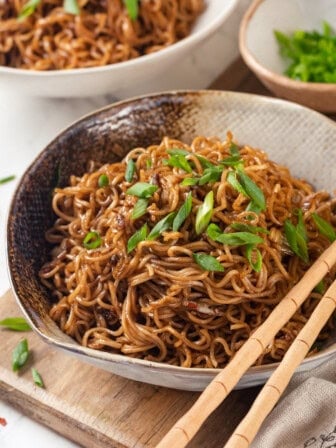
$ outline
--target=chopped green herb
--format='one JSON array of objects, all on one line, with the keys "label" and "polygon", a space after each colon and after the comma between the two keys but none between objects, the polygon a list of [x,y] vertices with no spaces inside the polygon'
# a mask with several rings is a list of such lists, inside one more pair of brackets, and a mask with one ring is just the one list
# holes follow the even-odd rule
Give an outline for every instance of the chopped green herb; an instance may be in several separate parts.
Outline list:
[{"label": "chopped green herb", "polygon": [[315,30],[311,31],[298,30],[291,34],[287,35],[279,31],[274,31],[275,37],[279,45],[281,55],[290,62],[289,67],[285,70],[284,74],[293,79],[308,82],[331,83],[336,83],[336,61],[335,57],[336,49],[336,35],[331,29],[330,25],[326,22],[323,23],[323,33]]},{"label": "chopped green herb", "polygon": [[94,231],[91,231],[87,233],[83,241],[83,246],[87,249],[92,250],[90,249],[95,249],[101,246],[102,242],[102,240],[98,232]]},{"label": "chopped green herb", "polygon": [[292,251],[305,262],[308,263],[309,261],[308,249],[306,241],[305,236],[301,234],[299,229],[295,226],[287,219],[284,224],[284,229],[286,238],[289,245]]},{"label": "chopped green herb", "polygon": [[199,180],[199,185],[204,185],[208,183],[211,183],[216,182],[220,180],[222,174],[223,168],[216,166],[212,166],[214,167],[205,168],[203,174]]},{"label": "chopped green herb", "polygon": [[66,12],[70,14],[77,15],[81,14],[80,13],[80,10],[77,0],[64,0],[63,7],[65,11]]},{"label": "chopped green herb", "polygon": [[243,165],[243,160],[239,157],[241,156],[232,156],[224,159],[219,162],[220,166],[221,165],[236,167],[242,167]]},{"label": "chopped green herb", "polygon": [[182,186],[194,186],[198,184],[199,180],[199,178],[195,177],[187,177],[179,184]]},{"label": "chopped green herb", "polygon": [[217,166],[215,165],[209,161],[209,160],[204,157],[200,155],[196,155],[197,158],[200,162],[203,168],[213,168]]},{"label": "chopped green herb", "polygon": [[207,227],[211,219],[213,211],[214,201],[214,196],[213,191],[210,191],[205,197],[203,204],[200,205],[197,211],[195,225],[196,234],[198,235],[202,233]]},{"label": "chopped green herb", "polygon": [[129,238],[127,245],[127,253],[129,253],[136,248],[137,245],[142,241],[146,240],[146,239],[148,232],[148,227],[146,222],[144,225]]},{"label": "chopped green herb", "polygon": [[230,152],[231,156],[236,157],[240,157],[240,153],[239,146],[236,144],[232,142],[231,141],[230,148]]},{"label": "chopped green herb", "polygon": [[266,209],[266,203],[264,195],[262,191],[256,184],[245,172],[239,170],[238,174],[238,178],[240,183],[244,189],[248,197],[250,197],[253,203],[259,207],[262,211]]},{"label": "chopped green herb", "polygon": [[2,326],[6,328],[7,329],[15,331],[30,331],[31,329],[30,325],[27,322],[24,318],[20,317],[9,317],[11,318],[7,318],[0,321],[0,326]]},{"label": "chopped green herb", "polygon": [[146,162],[146,168],[149,169],[152,167],[152,160],[151,159],[147,159]]},{"label": "chopped green herb", "polygon": [[131,182],[133,179],[133,178],[135,171],[136,165],[133,159],[130,159],[127,164],[125,174],[125,179],[127,182]]},{"label": "chopped green herb", "polygon": [[247,193],[243,187],[240,183],[237,178],[237,173],[234,171],[229,171],[227,175],[227,181],[238,193],[242,194],[247,197],[248,196]]},{"label": "chopped green herb", "polygon": [[35,384],[38,386],[42,388],[44,388],[44,384],[43,380],[41,376],[37,370],[37,369],[33,367],[31,370],[33,379]]},{"label": "chopped green herb", "polygon": [[207,229],[207,235],[212,239],[217,242],[228,245],[235,246],[239,246],[248,244],[250,245],[254,245],[258,244],[263,243],[264,240],[256,234],[247,232],[223,233],[220,230],[218,226],[214,224],[210,224]]},{"label": "chopped green herb", "polygon": [[186,156],[190,154],[190,152],[180,148],[174,148],[167,150],[167,152],[168,154],[173,156],[175,155],[179,155]]},{"label": "chopped green herb", "polygon": [[186,156],[182,155],[177,154],[172,156],[166,161],[163,163],[172,167],[176,167],[181,169],[188,173],[192,173],[192,169],[189,163],[185,157]]},{"label": "chopped green herb", "polygon": [[223,272],[224,268],[220,262],[214,257],[210,255],[202,253],[195,253],[194,252],[193,257],[196,263],[203,269],[209,271],[219,272]]},{"label": "chopped green herb", "polygon": [[180,208],[175,217],[172,225],[173,231],[178,231],[179,229],[182,225],[191,212],[192,208],[192,197],[191,193],[189,193],[184,203]]},{"label": "chopped green herb", "polygon": [[98,181],[98,186],[101,188],[105,187],[109,185],[109,179],[107,175],[105,174],[103,174],[99,176]]},{"label": "chopped green herb", "polygon": [[41,0],[29,0],[28,2],[24,4],[24,5],[20,11],[18,16],[18,20],[23,20],[28,17],[35,12],[35,11],[37,7],[41,2]]},{"label": "chopped green herb", "polygon": [[229,225],[236,230],[244,232],[256,233],[260,233],[269,234],[270,232],[266,229],[262,227],[256,226],[255,226],[245,223],[236,222]]},{"label": "chopped green herb", "polygon": [[126,194],[136,196],[140,198],[144,198],[148,199],[149,198],[157,191],[158,187],[155,185],[143,182],[139,182],[130,187],[126,192]]},{"label": "chopped green herb", "polygon": [[259,250],[253,244],[249,244],[246,248],[246,257],[248,260],[250,265],[255,272],[260,272],[262,267],[262,256]]},{"label": "chopped green herb", "polygon": [[1,178],[0,180],[0,185],[3,184],[7,183],[15,179],[15,175],[10,175],[12,176],[8,176],[4,178]]},{"label": "chopped green herb", "polygon": [[251,201],[246,208],[246,211],[250,212],[254,212],[254,213],[258,214],[262,211],[261,209],[255,202]]},{"label": "chopped green herb", "polygon": [[139,198],[137,202],[134,207],[131,217],[134,220],[139,218],[145,214],[147,213],[148,201],[147,199]]},{"label": "chopped green herb", "polygon": [[308,239],[308,238],[304,222],[303,218],[303,214],[302,209],[297,209],[296,212],[298,219],[297,227],[297,231],[301,234],[305,241],[309,240]]},{"label": "chopped green herb", "polygon": [[313,212],[312,217],[320,233],[326,237],[327,238],[332,242],[336,240],[336,233],[334,229],[330,223],[326,221],[317,214]]},{"label": "chopped green herb", "polygon": [[123,0],[125,6],[128,14],[131,20],[135,21],[138,17],[139,9],[139,0]]},{"label": "chopped green herb", "polygon": [[147,238],[149,240],[154,240],[158,237],[165,231],[171,228],[176,214],[175,212],[171,212],[164,218],[159,221],[152,229]]},{"label": "chopped green herb", "polygon": [[12,369],[15,373],[17,371],[22,367],[23,367],[27,360],[29,355],[28,343],[27,339],[22,339],[19,343],[14,349],[12,355]]}]

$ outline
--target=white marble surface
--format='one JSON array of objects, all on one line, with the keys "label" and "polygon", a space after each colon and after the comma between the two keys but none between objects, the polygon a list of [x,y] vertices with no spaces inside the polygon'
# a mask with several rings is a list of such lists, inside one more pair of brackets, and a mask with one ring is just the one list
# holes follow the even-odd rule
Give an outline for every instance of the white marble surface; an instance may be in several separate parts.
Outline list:
[{"label": "white marble surface", "polygon": [[[12,194],[21,175],[34,158],[53,137],[62,129],[81,116],[95,109],[103,106],[113,101],[112,97],[105,97],[85,99],[62,100],[34,98],[18,96],[13,92],[9,92],[5,89],[0,91],[0,178],[13,174],[17,175],[15,181],[0,186],[0,297],[9,287],[5,255],[5,232],[7,213]],[[179,67],[178,76],[175,81],[175,88],[203,88],[211,83],[238,55],[238,49],[237,38],[239,21],[250,0],[240,0],[239,5],[224,28],[211,38],[207,45],[199,48],[197,53],[192,55]],[[14,448],[22,446],[26,448],[70,448],[76,445],[37,423],[22,415],[11,407],[0,401],[0,417],[7,419],[7,427],[0,426],[0,448]],[[152,91],[156,90],[153,84]],[[3,338],[5,333],[0,333]]]}]

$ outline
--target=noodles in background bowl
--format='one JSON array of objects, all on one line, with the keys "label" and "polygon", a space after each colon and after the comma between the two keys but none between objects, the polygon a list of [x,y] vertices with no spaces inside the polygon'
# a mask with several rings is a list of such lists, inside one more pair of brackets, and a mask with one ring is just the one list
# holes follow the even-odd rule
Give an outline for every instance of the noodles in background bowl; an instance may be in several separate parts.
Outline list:
[{"label": "noodles in background bowl", "polygon": [[[217,138],[196,137],[190,145],[165,137],[160,144],[132,150],[123,161],[99,167],[93,162],[82,177],[71,177],[69,186],[55,189],[52,205],[58,219],[46,235],[47,241],[53,245],[50,262],[41,268],[40,278],[51,292],[55,302],[51,308],[50,315],[66,333],[82,344],[91,348],[122,353],[131,356],[186,367],[224,367],[251,334],[265,319],[335,236],[334,225],[335,200],[323,191],[316,192],[306,181],[293,178],[288,169],[269,160],[266,154],[249,146],[237,147],[230,133],[225,143]],[[280,360],[310,315],[335,273],[334,267],[324,282],[320,284],[289,322],[277,335],[257,363],[262,364]],[[328,337],[333,324],[332,319],[320,336],[320,341]]]},{"label": "noodles in background bowl", "polygon": [[188,35],[196,19],[204,8],[204,0],[140,0],[137,18],[132,20],[122,0],[78,0],[80,14],[76,15],[64,11],[63,0],[41,0],[32,14],[22,19],[17,20],[27,0],[10,0],[0,3],[0,65],[17,68],[36,70],[55,70],[101,66],[121,62],[160,50],[182,39]]}]

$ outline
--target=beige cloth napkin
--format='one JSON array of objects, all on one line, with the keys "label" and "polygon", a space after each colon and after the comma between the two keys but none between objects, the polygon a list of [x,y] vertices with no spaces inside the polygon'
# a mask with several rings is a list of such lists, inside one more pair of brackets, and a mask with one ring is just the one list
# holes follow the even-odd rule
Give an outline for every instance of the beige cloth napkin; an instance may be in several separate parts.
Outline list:
[{"label": "beige cloth napkin", "polygon": [[250,448],[336,448],[336,356],[330,360],[307,373],[297,374],[290,383],[285,395],[265,421]]}]

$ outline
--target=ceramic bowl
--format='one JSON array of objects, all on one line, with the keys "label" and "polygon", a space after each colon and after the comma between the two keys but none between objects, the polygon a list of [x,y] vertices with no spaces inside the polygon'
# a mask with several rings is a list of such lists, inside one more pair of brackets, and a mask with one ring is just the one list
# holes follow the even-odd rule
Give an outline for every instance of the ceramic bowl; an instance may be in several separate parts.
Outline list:
[{"label": "ceramic bowl", "polygon": [[307,30],[322,30],[323,21],[326,20],[336,29],[336,3],[332,0],[281,0],[281,6],[278,0],[255,0],[246,13],[240,25],[239,45],[241,54],[245,62],[265,86],[277,96],[294,101],[320,111],[327,112],[336,112],[336,84],[331,84],[304,82],[293,80],[287,77],[283,73],[288,64],[279,53],[278,45],[274,35],[274,29],[287,33],[300,29]]},{"label": "ceramic bowl", "polygon": [[123,98],[176,87],[176,81],[179,77],[178,63],[188,58],[189,63],[198,51],[199,46],[205,42],[216,31],[223,26],[239,0],[205,0],[206,8],[197,20],[190,35],[184,39],[160,51],[124,62],[98,67],[79,69],[44,71],[34,71],[0,66],[0,84],[6,88],[19,93],[36,96],[57,97],[78,97],[110,94],[117,98]]},{"label": "ceramic bowl", "polygon": [[[197,135],[218,136],[225,139],[227,130],[231,130],[241,144],[247,143],[265,150],[273,160],[290,166],[295,176],[308,178],[318,189],[325,188],[331,191],[335,187],[336,171],[335,155],[336,125],[332,121],[313,111],[285,101],[241,93],[209,91],[186,91],[160,94],[117,103],[84,117],[57,136],[38,156],[24,174],[14,195],[10,209],[7,240],[9,269],[13,288],[18,302],[33,328],[47,343],[98,367],[128,378],[157,385],[186,390],[202,390],[218,374],[218,369],[183,368],[90,349],[81,346],[61,331],[48,315],[50,300],[47,292],[40,282],[37,273],[47,258],[49,249],[44,239],[44,232],[53,224],[54,218],[51,208],[51,193],[56,184],[63,185],[68,182],[69,174],[82,175],[89,159],[104,163],[120,160],[132,147],[156,144],[166,135],[189,142]],[[251,367],[240,381],[238,388],[253,386],[264,382],[274,370],[276,364]],[[306,359],[300,367],[301,371],[309,370],[336,353],[336,336],[331,338],[321,352]]]}]

